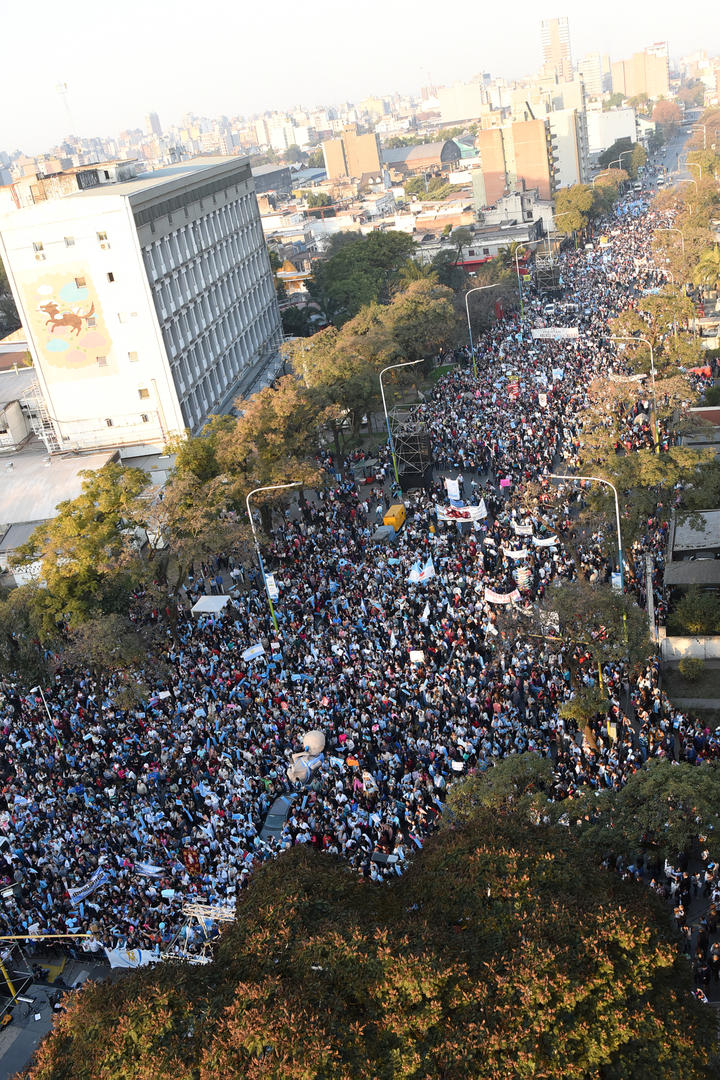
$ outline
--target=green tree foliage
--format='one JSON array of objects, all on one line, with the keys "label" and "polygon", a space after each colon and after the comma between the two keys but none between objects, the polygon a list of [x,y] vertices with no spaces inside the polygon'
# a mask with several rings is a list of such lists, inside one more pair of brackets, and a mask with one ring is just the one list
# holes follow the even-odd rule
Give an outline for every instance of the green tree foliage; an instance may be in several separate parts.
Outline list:
[{"label": "green tree foliage", "polygon": [[561,223],[559,227],[566,232],[580,231],[586,227],[594,216],[596,204],[593,188],[589,185],[578,184],[565,188],[559,189],[555,196],[555,215]]},{"label": "green tree foliage", "polygon": [[714,244],[713,246],[704,250],[701,254],[696,265],[693,275],[693,280],[695,284],[704,285],[711,289],[715,289],[720,281],[720,245]]},{"label": "green tree foliage", "polygon": [[20,327],[20,321],[5,269],[1,257],[0,259],[0,329],[6,334],[12,332]]},{"label": "green tree foliage", "polygon": [[[720,153],[715,149],[700,149],[692,151],[687,154],[687,162],[693,164],[698,164],[701,168],[701,176],[714,178],[720,168]],[[697,179],[697,171],[693,169],[689,169],[693,177]]]},{"label": "green tree foliage", "polygon": [[720,600],[715,592],[700,591],[697,587],[691,587],[685,595],[677,603],[668,618],[668,629],[675,634],[696,636],[720,634]]},{"label": "green tree foliage", "polygon": [[655,851],[662,857],[676,858],[678,852],[691,850],[701,836],[714,835],[720,827],[720,768],[716,762],[708,762],[699,767],[667,760],[650,760],[646,766],[630,776],[623,788],[615,792],[606,792],[593,798],[593,821],[591,825],[583,825],[582,834],[584,842],[596,844],[600,850],[619,852],[635,857],[641,850]]},{"label": "green tree foliage", "polygon": [[281,155],[283,161],[289,163],[305,163],[307,156],[300,148],[297,144],[291,144]]},{"label": "green tree foliage", "polygon": [[655,370],[661,375],[676,375],[680,366],[693,367],[701,360],[701,352],[699,344],[691,338],[676,333],[678,328],[684,328],[688,320],[694,317],[695,310],[692,301],[668,284],[665,293],[641,297],[634,308],[625,310],[616,318],[610,320],[608,324],[611,335],[625,338],[638,335],[638,344],[628,341],[621,342],[623,357],[637,373],[650,373],[650,353],[646,343],[639,340],[641,336],[652,344]]},{"label": "green tree foliage", "polygon": [[[610,166],[614,162],[617,168],[626,168],[626,163],[629,159],[633,144],[631,137],[623,137],[618,139],[609,147],[599,155],[597,161],[599,166],[604,169]],[[619,158],[622,153],[623,157]]]},{"label": "green tree foliage", "polygon": [[22,565],[40,559],[42,577],[48,587],[38,591],[37,601],[42,610],[41,625],[43,633],[53,635],[59,620],[73,626],[100,615],[126,613],[129,607],[131,590],[143,576],[143,566],[133,547],[135,529],[144,525],[146,504],[139,498],[149,484],[149,478],[142,470],[109,463],[99,470],[83,472],[82,492],[77,498],[59,503],[57,516],[39,526],[16,554],[16,564]]},{"label": "green tree foliage", "polygon": [[405,181],[403,186],[407,196],[416,196],[421,199],[441,200],[453,193],[453,186],[442,177],[430,177],[418,176]]},{"label": "green tree foliage", "polygon": [[625,99],[623,93],[615,92],[609,96],[609,98],[603,102],[603,111],[608,111],[614,108],[617,108],[622,106]]},{"label": "green tree foliage", "polygon": [[683,106],[687,108],[699,107],[703,105],[706,88],[704,83],[700,80],[696,79],[688,79],[680,88],[676,96],[676,101]]},{"label": "green tree foliage", "polygon": [[428,843],[409,872],[391,887],[361,882],[332,860],[300,846],[259,870],[239,901],[236,922],[220,939],[214,963],[193,970],[173,963],[129,975],[118,982],[93,984],[74,996],[41,1047],[25,1080],[132,1076],[136,1080],[204,1080],[240,1076],[264,1080],[431,1080],[529,1080],[532,1076],[566,1080],[710,1080],[715,1017],[688,996],[686,969],[667,935],[665,909],[648,892],[626,885],[588,859],[570,831],[523,824],[515,815],[486,808]]},{"label": "green tree foliage", "polygon": [[45,683],[53,666],[52,657],[49,650],[59,639],[59,631],[53,634],[42,626],[42,600],[40,587],[36,585],[25,585],[0,593],[0,676],[16,676],[25,685],[29,686],[37,682]]},{"label": "green tree foliage", "polygon": [[333,201],[328,193],[310,190],[304,190],[299,193],[305,200],[308,208],[312,209],[319,208],[328,207],[332,205]]},{"label": "green tree foliage", "polygon": [[307,307],[300,307],[294,305],[284,308],[281,312],[281,317],[284,334],[289,336],[308,337],[313,333],[313,327]]},{"label": "green tree foliage", "polygon": [[324,157],[322,147],[319,148],[311,152],[308,157],[307,164],[308,168],[325,168]]},{"label": "green tree foliage", "polygon": [[555,583],[548,591],[541,607],[541,618],[555,616],[559,621],[561,637],[565,642],[584,646],[596,661],[618,660],[628,656],[634,666],[642,666],[651,650],[644,614],[632,599],[619,593],[606,584],[593,584],[579,579],[572,582]]},{"label": "green tree foliage", "polygon": [[379,300],[387,300],[395,275],[412,255],[414,244],[412,237],[400,232],[373,232],[368,237],[355,234],[336,237],[328,258],[316,265],[308,290],[312,298],[316,300],[329,320],[339,327],[359,312],[361,308]]}]

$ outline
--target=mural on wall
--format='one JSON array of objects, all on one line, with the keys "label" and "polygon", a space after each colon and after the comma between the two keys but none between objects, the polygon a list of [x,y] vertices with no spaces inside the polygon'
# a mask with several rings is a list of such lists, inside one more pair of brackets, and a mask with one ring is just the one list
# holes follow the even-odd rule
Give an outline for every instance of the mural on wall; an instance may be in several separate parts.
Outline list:
[{"label": "mural on wall", "polygon": [[35,343],[44,364],[53,369],[55,374],[60,375],[81,371],[84,377],[96,372],[99,376],[115,372],[115,365],[111,357],[112,343],[105,321],[103,310],[86,266],[79,265],[33,275],[25,282],[24,295],[25,305]]}]

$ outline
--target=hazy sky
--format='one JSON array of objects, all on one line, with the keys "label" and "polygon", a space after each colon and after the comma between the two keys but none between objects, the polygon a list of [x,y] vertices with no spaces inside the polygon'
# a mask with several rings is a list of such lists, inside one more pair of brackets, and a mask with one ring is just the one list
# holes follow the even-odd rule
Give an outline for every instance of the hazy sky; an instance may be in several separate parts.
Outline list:
[{"label": "hazy sky", "polygon": [[187,110],[201,115],[250,114],[268,109],[361,99],[371,93],[414,91],[429,80],[447,84],[483,71],[512,78],[535,72],[541,63],[540,18],[568,15],[574,60],[593,50],[619,58],[658,40],[669,40],[671,56],[679,56],[700,47],[720,54],[720,12],[716,0],[696,0],[691,5],[668,0],[560,0],[559,7],[523,0],[492,4],[473,2],[445,4],[436,0],[333,0],[250,2],[244,0],[121,0],[112,6],[101,0],[30,0],[3,4],[3,103],[0,112],[0,149],[39,152],[66,136],[71,125],[55,86],[65,81],[76,133],[83,136],[113,135],[126,128],[143,126],[146,112],[157,111],[164,126],[178,120]]}]

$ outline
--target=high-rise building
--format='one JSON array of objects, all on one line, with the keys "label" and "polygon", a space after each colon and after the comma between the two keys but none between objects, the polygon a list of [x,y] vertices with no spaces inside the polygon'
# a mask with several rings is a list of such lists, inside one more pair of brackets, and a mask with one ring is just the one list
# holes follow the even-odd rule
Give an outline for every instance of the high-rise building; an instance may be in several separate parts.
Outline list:
[{"label": "high-rise building", "polygon": [[327,176],[331,180],[349,177],[360,179],[366,175],[380,176],[381,172],[381,154],[378,136],[374,133],[358,134],[356,124],[345,125],[339,138],[324,141],[322,145]]},{"label": "high-rise building", "polygon": [[[113,183],[107,181],[0,216],[0,249],[55,432],[55,450],[124,446],[140,454],[184,429],[198,432],[211,414],[226,410],[237,395],[255,390],[273,371],[282,334],[277,301],[248,159],[235,158],[188,161]],[[95,165],[95,175],[110,172]]]},{"label": "high-rise building", "polygon": [[544,66],[546,70],[555,70],[561,78],[572,78],[572,64],[569,27],[568,17],[558,17],[541,21],[541,38],[543,53]]},{"label": "high-rise building", "polygon": [[585,112],[575,109],[564,109],[550,112],[547,117],[552,139],[554,159],[555,183],[558,188],[587,183],[590,171],[589,160],[588,132]]},{"label": "high-rise building", "polygon": [[146,132],[149,136],[162,137],[162,129],[158,115],[156,112],[149,112],[146,117]]},{"label": "high-rise building", "polygon": [[644,95],[651,99],[669,96],[669,67],[667,42],[655,44],[644,51],[636,53],[628,60],[622,60],[612,64],[612,87],[614,92],[619,93],[628,98]]},{"label": "high-rise building", "polygon": [[479,152],[481,177],[473,174],[474,197],[477,201],[484,198],[484,205],[491,206],[510,189],[521,183],[527,189],[536,188],[541,200],[550,200],[556,187],[553,139],[548,118],[537,118],[482,130],[476,135],[476,147]]},{"label": "high-rise building", "polygon": [[587,97],[599,97],[611,88],[610,62],[607,54],[593,53],[582,58],[578,63],[578,71],[583,80]]}]

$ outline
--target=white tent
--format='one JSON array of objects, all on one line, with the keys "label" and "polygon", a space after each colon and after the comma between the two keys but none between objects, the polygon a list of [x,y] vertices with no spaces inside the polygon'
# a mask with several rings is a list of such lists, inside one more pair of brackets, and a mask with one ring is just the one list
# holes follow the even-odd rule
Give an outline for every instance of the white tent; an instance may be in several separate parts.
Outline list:
[{"label": "white tent", "polygon": [[203,614],[217,614],[221,612],[230,600],[229,595],[205,595],[199,598],[192,608],[191,613],[196,616]]}]

